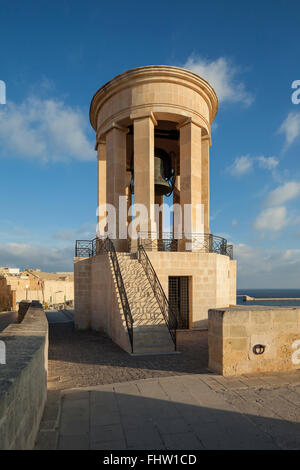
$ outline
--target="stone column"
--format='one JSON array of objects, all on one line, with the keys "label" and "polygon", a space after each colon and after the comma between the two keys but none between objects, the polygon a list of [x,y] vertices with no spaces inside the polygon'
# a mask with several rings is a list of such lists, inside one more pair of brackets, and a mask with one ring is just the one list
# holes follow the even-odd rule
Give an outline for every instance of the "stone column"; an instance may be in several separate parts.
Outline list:
[{"label": "stone column", "polygon": [[[178,239],[178,238],[182,233],[182,227],[181,222],[179,219],[180,214],[175,212],[175,208],[177,205],[180,206],[180,177],[181,176],[177,175],[174,189],[173,194],[173,204],[174,208],[173,217],[173,238]],[[177,207],[176,210],[177,212]]]},{"label": "stone column", "polygon": [[[202,146],[202,130],[199,124],[189,119],[177,127],[180,129],[180,203],[182,208],[183,220],[183,229],[185,234],[193,234],[203,232],[203,216],[201,208],[202,200],[202,160],[201,156]],[[189,221],[187,221],[188,212],[184,205],[190,205],[191,216]]]},{"label": "stone column", "polygon": [[[98,157],[98,182],[97,203],[97,207],[102,206],[106,204],[106,140],[100,140],[97,145]],[[98,224],[104,216],[98,216],[97,218]]]},{"label": "stone column", "polygon": [[157,123],[152,113],[145,115],[135,113],[130,116],[134,123],[134,205],[140,204],[144,205],[148,213],[146,220],[142,219],[143,224],[139,227],[141,231],[145,231],[145,225],[147,222],[148,232],[155,231],[154,204],[155,200],[154,189],[154,127]]},{"label": "stone column", "polygon": [[127,228],[131,222],[132,218],[130,214],[129,216],[129,212],[132,205],[132,194],[130,185],[127,185],[126,189],[127,207]]},{"label": "stone column", "polygon": [[[157,219],[158,224],[157,229],[157,235],[159,239],[162,239],[163,237],[163,231],[164,217],[164,213],[162,208],[159,212],[158,217],[158,221]],[[155,204],[159,206],[161,206],[164,202],[164,196],[162,195],[155,195]]]},{"label": "stone column", "polygon": [[211,136],[207,135],[202,138],[202,182],[201,180],[202,186],[202,202],[204,206],[204,233],[210,233],[209,222],[209,164],[209,157],[210,137]]},{"label": "stone column", "polygon": [[[127,211],[126,188],[126,135],[128,130],[117,125],[118,124],[113,124],[106,134],[106,153],[107,157],[106,172],[106,196],[107,204],[110,204],[116,208],[116,218],[115,222],[116,226],[116,249],[119,251],[126,251],[127,243],[127,238],[119,240],[120,236],[122,238],[126,235],[127,225]],[[123,196],[123,206],[118,205],[120,201],[119,196]],[[121,234],[120,230],[125,230],[125,233]]]}]

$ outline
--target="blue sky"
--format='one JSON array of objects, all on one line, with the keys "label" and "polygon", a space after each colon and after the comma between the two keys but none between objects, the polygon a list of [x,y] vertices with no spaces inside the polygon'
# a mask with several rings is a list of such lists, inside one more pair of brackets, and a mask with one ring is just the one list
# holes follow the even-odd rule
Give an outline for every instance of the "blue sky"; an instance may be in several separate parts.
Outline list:
[{"label": "blue sky", "polygon": [[74,239],[92,237],[95,231],[96,193],[96,155],[94,151],[94,133],[89,124],[88,111],[91,98],[97,89],[116,75],[134,67],[153,64],[184,66],[207,78],[216,89],[220,102],[219,111],[213,127],[211,154],[211,231],[224,236],[234,243],[238,267],[238,284],[239,288],[278,287],[299,288],[300,256],[300,166],[299,161],[300,139],[300,105],[292,103],[292,81],[300,79],[300,4],[296,1],[216,1],[212,2],[165,0],[148,2],[136,1],[12,1],[0,0],[0,80],[6,81],[7,105],[0,105],[0,186],[2,196],[0,214],[0,264],[21,267],[35,267],[57,271],[72,270]]}]

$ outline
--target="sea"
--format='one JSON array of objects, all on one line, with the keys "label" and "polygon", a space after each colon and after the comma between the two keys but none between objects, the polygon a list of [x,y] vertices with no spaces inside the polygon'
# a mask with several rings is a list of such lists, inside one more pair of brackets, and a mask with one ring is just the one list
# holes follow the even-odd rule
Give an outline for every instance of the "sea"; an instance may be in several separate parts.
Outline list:
[{"label": "sea", "polygon": [[[285,298],[296,298],[300,299],[300,289],[238,289],[236,294],[243,295],[247,295],[251,297],[260,298],[278,298],[276,299]],[[268,301],[250,301],[244,302],[241,297],[237,297],[237,305],[243,305],[247,306],[252,305],[257,305],[280,306],[300,306],[300,300],[290,300]]]}]

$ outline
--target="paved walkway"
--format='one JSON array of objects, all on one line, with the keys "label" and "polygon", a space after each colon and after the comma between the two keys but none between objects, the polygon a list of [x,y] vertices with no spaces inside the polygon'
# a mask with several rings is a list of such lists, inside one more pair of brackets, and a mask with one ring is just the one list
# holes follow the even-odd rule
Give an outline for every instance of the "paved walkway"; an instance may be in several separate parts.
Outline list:
[{"label": "paved walkway", "polygon": [[59,324],[64,323],[70,323],[70,321],[73,325],[74,315],[74,314],[72,310],[58,310],[54,309],[56,310],[45,310],[49,325]]},{"label": "paved walkway", "polygon": [[131,357],[102,334],[89,331],[76,331],[72,323],[58,322],[50,323],[50,334],[48,399],[36,445],[36,449],[126,449],[130,450],[149,449],[300,449],[300,370],[295,372],[233,378],[225,378],[207,371],[207,332],[182,333],[179,343],[180,355]]},{"label": "paved walkway", "polygon": [[45,412],[36,448],[41,449],[97,449],[107,450],[168,449],[172,450],[221,449],[300,449],[300,371],[260,377],[225,378],[212,374],[199,374],[149,379],[117,384],[92,387],[78,390],[52,391]]},{"label": "paved walkway", "polygon": [[48,387],[52,390],[61,390],[76,387],[82,387],[105,384],[124,382],[142,379],[186,374],[207,371],[208,354],[207,333],[202,331],[192,333],[183,331],[178,341],[178,349],[183,353],[178,355],[167,355],[132,357],[116,345],[106,335],[92,331],[81,331],[75,330],[73,323],[49,324],[49,379]]}]

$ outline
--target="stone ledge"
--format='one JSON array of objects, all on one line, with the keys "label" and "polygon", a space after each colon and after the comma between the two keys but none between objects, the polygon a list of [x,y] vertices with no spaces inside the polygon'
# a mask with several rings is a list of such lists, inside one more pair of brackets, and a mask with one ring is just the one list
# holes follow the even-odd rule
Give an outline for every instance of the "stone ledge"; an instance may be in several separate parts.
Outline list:
[{"label": "stone ledge", "polygon": [[6,364],[0,364],[0,450],[13,449],[21,450],[33,448],[47,396],[48,341],[48,323],[43,309],[30,307],[22,323],[9,325],[0,335],[0,341],[4,341],[6,348]]},{"label": "stone ledge", "polygon": [[[284,371],[300,369],[300,307],[251,306],[249,307],[237,307],[209,310],[208,328],[209,332],[209,369],[225,376],[277,371]],[[258,345],[262,345],[262,353],[257,355],[254,348]]]}]

